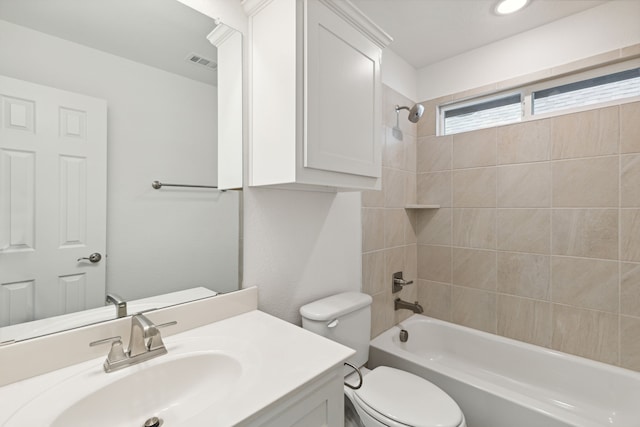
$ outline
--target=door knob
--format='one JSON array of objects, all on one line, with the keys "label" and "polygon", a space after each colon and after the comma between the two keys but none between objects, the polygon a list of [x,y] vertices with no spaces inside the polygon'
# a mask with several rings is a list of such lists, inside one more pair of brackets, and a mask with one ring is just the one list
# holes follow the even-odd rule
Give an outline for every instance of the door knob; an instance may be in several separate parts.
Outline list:
[{"label": "door knob", "polygon": [[92,263],[96,263],[100,262],[102,258],[101,254],[96,252],[97,253],[93,253],[88,257],[77,258],[77,262],[82,262],[80,261],[86,260],[90,261]]}]

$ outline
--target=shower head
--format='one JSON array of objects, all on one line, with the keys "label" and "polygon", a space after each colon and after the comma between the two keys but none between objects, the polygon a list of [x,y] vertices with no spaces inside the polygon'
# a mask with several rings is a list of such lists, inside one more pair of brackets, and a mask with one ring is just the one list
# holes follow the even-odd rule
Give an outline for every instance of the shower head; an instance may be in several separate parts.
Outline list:
[{"label": "shower head", "polygon": [[396,105],[395,110],[397,114],[399,110],[409,110],[408,120],[413,123],[417,123],[422,116],[424,112],[424,106],[421,104],[416,104],[410,108],[406,106],[400,106]]}]

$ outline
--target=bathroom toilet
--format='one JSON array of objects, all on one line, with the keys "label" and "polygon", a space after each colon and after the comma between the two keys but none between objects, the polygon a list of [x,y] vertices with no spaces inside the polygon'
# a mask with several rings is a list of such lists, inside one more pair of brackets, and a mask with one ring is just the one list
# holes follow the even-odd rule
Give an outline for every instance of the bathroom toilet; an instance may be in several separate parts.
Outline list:
[{"label": "bathroom toilet", "polygon": [[[430,382],[413,374],[398,369],[381,366],[370,371],[363,367],[368,358],[371,322],[371,306],[372,298],[368,295],[356,292],[348,292],[324,298],[301,307],[302,326],[306,329],[354,349],[357,353],[347,361],[353,365],[359,367],[363,375],[362,386],[358,389],[351,389],[345,385],[345,426],[380,427],[466,427],[464,415],[455,401],[442,390]],[[346,382],[352,385],[359,384],[359,378],[352,368],[345,366]]]}]

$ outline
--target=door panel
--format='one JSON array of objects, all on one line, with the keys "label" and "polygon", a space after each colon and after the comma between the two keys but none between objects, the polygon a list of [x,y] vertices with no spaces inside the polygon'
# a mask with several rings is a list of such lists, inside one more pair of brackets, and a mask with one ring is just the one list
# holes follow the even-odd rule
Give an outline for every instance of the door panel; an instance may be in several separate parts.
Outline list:
[{"label": "door panel", "polygon": [[308,2],[305,62],[307,73],[305,96],[307,104],[305,158],[305,167],[370,177],[381,177],[380,122],[379,107],[381,103],[381,94],[377,91],[380,86],[380,61],[381,51],[367,37],[337,15],[320,2]]},{"label": "door panel", "polygon": [[[105,290],[106,212],[106,116],[107,108],[106,101],[6,77],[0,76],[0,215],[0,326],[67,313],[103,305]],[[77,260],[94,252],[103,254],[102,262],[94,263]]]}]

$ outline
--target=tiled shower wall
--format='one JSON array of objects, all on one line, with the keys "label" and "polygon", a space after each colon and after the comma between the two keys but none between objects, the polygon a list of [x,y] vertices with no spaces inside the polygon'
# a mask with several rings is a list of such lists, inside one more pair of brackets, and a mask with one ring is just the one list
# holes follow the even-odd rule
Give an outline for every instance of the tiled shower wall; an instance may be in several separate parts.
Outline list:
[{"label": "tiled shower wall", "polygon": [[[393,299],[399,296],[405,300],[412,302],[417,299],[417,241],[415,229],[417,215],[415,211],[405,210],[405,205],[416,202],[416,142],[417,126],[407,120],[407,110],[400,111],[396,123],[395,105],[412,107],[413,102],[385,86],[383,92],[384,137],[383,156],[383,178],[381,191],[367,191],[362,193],[363,279],[363,291],[373,296],[372,317],[372,338],[412,314],[408,310],[393,311]],[[416,284],[408,286],[399,294],[391,295],[392,273],[402,271],[407,280],[414,280]]]},{"label": "tiled shower wall", "polygon": [[[427,315],[504,336],[640,371],[640,103],[636,102],[545,119],[447,136],[435,136],[435,117],[430,117],[419,127],[417,143],[417,203],[440,204],[441,209],[420,211],[416,217],[418,297]],[[425,103],[429,111],[435,111],[434,103]]]},{"label": "tiled shower wall", "polygon": [[[435,136],[435,101],[423,103],[427,109],[417,128],[406,119],[406,111],[400,112],[401,140],[394,130],[396,123],[395,104],[412,106],[412,102],[385,86],[384,111],[383,190],[363,192],[363,291],[374,296],[372,338],[412,314],[408,310],[393,311],[393,299],[418,300],[429,316],[635,370],[640,370],[640,177],[640,102],[449,136]],[[397,295],[391,295],[391,274],[403,270],[407,279],[417,281]],[[405,205],[416,203],[441,205],[440,210],[404,210]]]}]

